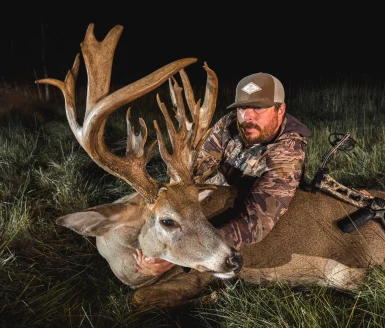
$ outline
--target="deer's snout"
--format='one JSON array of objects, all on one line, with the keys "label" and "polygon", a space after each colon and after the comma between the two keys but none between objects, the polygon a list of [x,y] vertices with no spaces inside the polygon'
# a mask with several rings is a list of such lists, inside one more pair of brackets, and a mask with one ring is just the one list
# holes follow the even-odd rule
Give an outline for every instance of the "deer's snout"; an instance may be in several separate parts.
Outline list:
[{"label": "deer's snout", "polygon": [[226,265],[228,269],[228,271],[232,271],[236,274],[239,273],[242,268],[243,264],[243,259],[240,253],[234,249],[233,250],[232,254],[228,257],[226,261]]}]

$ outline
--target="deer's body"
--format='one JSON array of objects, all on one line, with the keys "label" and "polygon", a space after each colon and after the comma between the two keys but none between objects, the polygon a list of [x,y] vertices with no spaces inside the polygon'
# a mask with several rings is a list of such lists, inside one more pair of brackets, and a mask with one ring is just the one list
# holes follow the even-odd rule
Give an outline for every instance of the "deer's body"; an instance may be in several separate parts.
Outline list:
[{"label": "deer's body", "polygon": [[[311,283],[315,285],[328,285],[343,289],[355,288],[361,281],[361,273],[372,266],[385,263],[385,232],[383,228],[378,222],[370,221],[351,233],[342,233],[335,223],[341,219],[357,210],[357,207],[347,204],[321,192],[314,193],[298,190],[288,210],[267,237],[259,243],[252,245],[245,245],[241,250],[244,260],[244,268],[251,268],[260,269],[261,278],[269,280],[285,281],[291,283]],[[253,281],[249,274],[253,271],[243,270],[240,276],[249,281]],[[376,195],[383,198],[385,193],[372,191]],[[357,273],[356,281],[350,274]],[[309,266],[304,265],[308,260]]]},{"label": "deer's body", "polygon": [[[123,283],[136,288],[133,299],[138,306],[145,308],[154,305],[162,308],[179,306],[204,293],[208,287],[224,279],[238,277],[252,283],[264,281],[281,281],[295,284],[328,285],[343,289],[354,289],[364,279],[366,270],[374,265],[383,265],[385,258],[385,232],[377,222],[371,221],[350,234],[344,234],[336,227],[336,222],[357,209],[321,192],[315,194],[298,190],[287,211],[267,237],[257,244],[243,246],[239,252],[230,246],[208,220],[232,205],[236,192],[230,187],[198,184],[194,179],[192,171],[196,156],[207,133],[215,109],[218,85],[215,73],[205,64],[207,75],[206,93],[203,104],[195,101],[190,83],[183,69],[197,60],[193,58],[182,59],[167,65],[153,73],[109,95],[112,60],[115,48],[122,31],[122,26],[115,26],[101,43],[95,40],[92,23],[81,46],[89,79],[85,118],[82,127],[77,120],[75,101],[75,84],[79,68],[79,55],[64,81],[44,79],[37,82],[51,84],[60,88],[65,97],[67,117],[71,128],[78,141],[94,161],[108,172],[130,184],[138,192],[112,203],[93,207],[81,212],[69,214],[59,218],[56,222],[81,234],[96,237],[97,250],[108,262],[113,272]],[[150,158],[154,143],[146,149],[147,128],[144,121],[140,119],[141,133],[135,134],[130,122],[130,111],[127,115],[127,154],[121,157],[111,152],[104,143],[103,132],[108,115],[118,108],[153,90],[169,79],[171,97],[179,127],[175,127],[164,104],[157,98],[159,106],[165,118],[173,152],[168,152],[157,122],[154,123],[159,143],[160,155],[167,165],[171,184],[160,185],[146,172],[146,165]],[[146,256],[159,257],[178,265],[160,277],[144,275],[136,270],[134,254],[139,247]],[[178,72],[181,77],[186,98],[184,103],[181,89],[173,76]],[[190,109],[192,123],[187,117],[185,111],[185,101]],[[183,272],[182,267],[189,267],[193,269],[190,273]],[[385,193],[375,193],[376,197],[385,197]]]},{"label": "deer's body", "polygon": [[[357,207],[352,206],[322,192],[313,193],[301,190],[297,190],[289,209],[281,218],[271,232],[260,243],[243,245],[240,251],[244,261],[242,269],[237,277],[252,284],[257,284],[269,282],[279,282],[293,285],[320,286],[326,286],[342,290],[355,290],[364,282],[368,269],[374,266],[385,266],[385,232],[383,228],[378,222],[370,221],[351,233],[342,233],[335,223],[347,215],[356,211]],[[207,291],[209,287],[215,285],[215,280],[206,273],[193,272],[185,273],[180,271],[167,281],[163,281],[160,285],[142,288],[134,294],[134,300],[145,306],[149,305],[174,307],[185,303]],[[384,198],[385,192],[371,191],[374,195]]]}]

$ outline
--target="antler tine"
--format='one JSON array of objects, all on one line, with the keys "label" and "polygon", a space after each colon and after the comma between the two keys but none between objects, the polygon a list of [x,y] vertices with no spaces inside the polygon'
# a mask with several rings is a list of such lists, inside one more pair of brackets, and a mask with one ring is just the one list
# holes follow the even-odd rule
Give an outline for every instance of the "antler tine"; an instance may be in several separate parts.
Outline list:
[{"label": "antler tine", "polygon": [[88,84],[86,107],[86,117],[89,115],[91,110],[97,101],[109,94],[113,59],[115,51],[123,30],[123,26],[117,25],[111,29],[103,41],[99,42],[96,39],[94,33],[94,24],[90,24],[87,29],[84,41],[80,44],[85,64],[87,70]]},{"label": "antler tine", "polygon": [[78,75],[80,64],[80,54],[77,54],[72,69],[68,71],[66,76],[64,82],[56,79],[50,78],[41,79],[36,81],[36,83],[41,84],[49,84],[55,86],[61,90],[63,94],[65,101],[66,115],[70,126],[78,142],[81,138],[81,127],[77,121],[77,117],[75,101],[75,88],[76,80]]},{"label": "antler tine", "polygon": [[93,160],[106,171],[125,181],[141,194],[150,202],[154,202],[157,196],[159,186],[146,170],[146,164],[149,160],[154,143],[145,151],[144,147],[147,136],[147,129],[143,120],[140,120],[141,132],[137,137],[129,121],[130,110],[127,114],[128,137],[127,144],[127,153],[125,157],[120,157],[109,151],[104,142],[104,128],[108,117],[113,111],[155,89],[176,73],[185,67],[197,61],[195,58],[188,58],[175,61],[161,68],[149,75],[108,95],[109,91],[113,56],[123,28],[120,24],[113,28],[102,42],[98,42],[94,35],[94,25],[90,24],[87,30],[85,38],[81,44],[81,48],[87,70],[88,82],[86,113],[82,128],[77,122],[75,102],[75,84],[79,67],[79,54],[76,58],[74,66],[68,73],[64,82],[53,79],[42,79],[35,82],[40,83],[46,83],[58,87],[64,95],[67,115],[71,128],[78,141]]},{"label": "antler tine", "polygon": [[181,77],[185,92],[185,97],[191,112],[192,116],[196,123],[196,131],[194,135],[193,147],[196,152],[200,149],[197,149],[204,136],[206,135],[212,120],[216,107],[217,98],[218,92],[218,80],[216,75],[214,71],[209,68],[205,61],[203,67],[207,73],[206,89],[205,90],[204,101],[202,105],[195,103],[193,92],[189,79],[187,75],[183,69],[179,72]]}]

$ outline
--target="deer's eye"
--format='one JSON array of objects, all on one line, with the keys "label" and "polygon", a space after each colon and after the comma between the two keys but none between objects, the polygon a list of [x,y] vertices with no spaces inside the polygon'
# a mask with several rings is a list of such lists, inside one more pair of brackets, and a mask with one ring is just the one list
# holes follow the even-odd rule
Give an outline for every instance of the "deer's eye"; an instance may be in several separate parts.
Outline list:
[{"label": "deer's eye", "polygon": [[160,223],[164,226],[170,228],[176,228],[178,225],[178,223],[171,219],[162,219],[161,221],[160,219]]}]

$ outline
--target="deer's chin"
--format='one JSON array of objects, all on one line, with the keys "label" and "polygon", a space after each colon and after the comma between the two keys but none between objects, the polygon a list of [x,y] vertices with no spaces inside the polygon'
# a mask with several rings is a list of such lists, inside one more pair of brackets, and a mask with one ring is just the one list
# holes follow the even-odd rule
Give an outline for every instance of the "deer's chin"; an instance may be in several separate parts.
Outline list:
[{"label": "deer's chin", "polygon": [[236,276],[236,272],[235,271],[225,272],[218,272],[211,270],[204,266],[200,265],[199,264],[196,268],[198,271],[203,272],[207,272],[211,273],[216,277],[220,278],[221,279],[228,279],[232,278]]},{"label": "deer's chin", "polygon": [[230,279],[235,277],[236,275],[234,271],[233,272],[225,273],[214,273],[214,277],[215,276],[221,279]]}]

